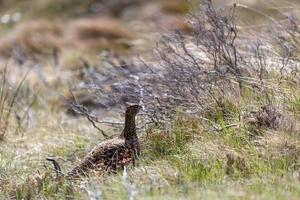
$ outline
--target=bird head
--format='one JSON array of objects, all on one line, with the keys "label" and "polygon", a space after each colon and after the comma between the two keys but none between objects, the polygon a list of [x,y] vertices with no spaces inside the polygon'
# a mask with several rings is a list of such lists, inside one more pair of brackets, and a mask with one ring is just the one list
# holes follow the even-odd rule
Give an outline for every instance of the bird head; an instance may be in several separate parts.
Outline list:
[{"label": "bird head", "polygon": [[136,116],[136,115],[139,111],[141,108],[141,106],[136,104],[132,105],[127,106],[126,111],[126,115],[135,116]]}]

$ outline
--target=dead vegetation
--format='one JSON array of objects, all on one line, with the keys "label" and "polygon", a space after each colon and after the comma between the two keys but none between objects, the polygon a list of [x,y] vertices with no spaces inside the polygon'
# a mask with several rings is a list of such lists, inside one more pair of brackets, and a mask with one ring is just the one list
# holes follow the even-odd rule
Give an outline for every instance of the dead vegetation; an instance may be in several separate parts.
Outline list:
[{"label": "dead vegetation", "polygon": [[[159,110],[167,110],[172,105],[176,107],[180,106],[187,109],[190,114],[204,117],[209,124],[211,119],[216,120],[220,114],[227,120],[234,116],[233,112],[238,112],[239,117],[243,112],[240,107],[240,101],[248,96],[256,95],[260,97],[259,101],[250,103],[263,108],[273,108],[266,114],[259,114],[258,123],[265,123],[270,128],[275,128],[279,126],[281,114],[276,112],[278,103],[277,97],[288,99],[286,92],[280,85],[275,86],[279,82],[269,81],[269,73],[282,74],[281,79],[283,82],[292,80],[298,82],[298,73],[299,67],[292,56],[295,49],[290,40],[285,38],[282,33],[277,37],[275,32],[274,34],[275,40],[260,40],[260,44],[256,42],[257,38],[251,38],[245,46],[243,37],[239,37],[239,31],[236,25],[236,5],[227,10],[215,9],[211,3],[201,7],[201,11],[191,16],[190,22],[193,28],[191,39],[186,35],[179,31],[163,35],[157,45],[157,50],[155,54],[157,62],[153,64],[147,65],[148,68],[154,70],[153,77],[154,81],[149,86],[149,78],[143,87],[143,92],[146,109],[148,105],[151,116],[159,116]],[[288,29],[296,21],[290,21],[290,25],[286,25],[288,38],[297,37],[298,33],[297,29]],[[283,64],[280,66],[275,67],[273,61],[269,60],[270,56]],[[279,47],[275,53],[271,46]],[[143,79],[139,82],[143,86]],[[154,115],[153,109],[158,112]],[[282,53],[277,54],[278,51]]]},{"label": "dead vegetation", "polygon": [[84,19],[73,21],[75,22],[70,22],[69,26],[65,34],[67,42],[70,46],[74,46],[81,49],[88,50],[95,49],[93,50],[106,49],[112,49],[116,50],[120,49],[125,48],[125,49],[130,47],[130,40],[135,39],[135,34],[127,28],[120,22],[116,20],[112,19]]},{"label": "dead vegetation", "polygon": [[20,25],[11,33],[5,37],[3,37],[0,43],[0,50],[1,56],[12,57],[17,60],[25,60],[29,58],[34,58],[43,55],[52,55],[54,51],[57,51],[61,49],[61,40],[63,32],[60,26],[54,23],[47,21],[31,21],[33,22],[28,22]]},{"label": "dead vegetation", "polygon": [[162,8],[165,12],[176,13],[186,13],[191,10],[191,6],[187,1],[183,0],[163,0],[162,3]]},{"label": "dead vegetation", "polygon": [[256,126],[256,128],[261,128],[263,127],[272,129],[277,130],[282,124],[283,118],[284,118],[282,114],[279,113],[273,105],[266,105],[261,108],[261,110],[257,111],[251,111],[248,115],[248,122]]},{"label": "dead vegetation", "polygon": [[[6,66],[1,74],[0,91],[0,142],[5,140],[6,134],[10,131],[11,133],[14,128],[14,133],[17,134],[21,131],[25,131],[23,129],[28,116],[28,112],[35,100],[35,95],[31,96],[28,91],[23,88],[25,84],[24,84],[27,77],[28,73],[24,74],[22,78],[16,83],[12,83],[9,79],[9,74],[11,73],[8,68],[8,66]],[[17,112],[18,109],[18,114]]]},{"label": "dead vegetation", "polygon": [[74,17],[91,15],[93,14],[100,15],[120,16],[126,8],[133,5],[137,5],[144,0],[113,0],[109,1],[103,0],[88,0],[84,1],[78,0],[45,0],[36,2],[35,0],[29,0],[23,1],[13,0],[11,1],[1,1],[0,3],[3,10],[9,11],[13,11],[17,9],[25,13],[28,17],[33,18],[37,18],[66,19]]},{"label": "dead vegetation", "polygon": [[75,49],[78,51],[92,51],[108,49],[119,51],[129,49],[131,45],[129,41],[135,38],[135,34],[127,28],[120,22],[117,20],[105,18],[101,19],[84,19],[68,22],[64,29],[60,23],[54,23],[45,20],[41,21],[35,21],[23,23],[16,28],[13,32],[8,34],[1,39],[0,44],[0,53],[2,57],[8,58],[12,58],[21,64],[26,60],[32,59],[41,61],[41,58],[53,58],[54,56],[65,55],[68,49]]},{"label": "dead vegetation", "polygon": [[[66,115],[57,102],[52,103],[46,98],[40,99],[38,106],[32,110],[33,119],[29,129],[21,135],[8,131],[0,149],[0,193],[4,198],[27,199],[140,199],[185,198],[192,199],[239,198],[260,199],[299,199],[299,157],[300,153],[299,136],[300,131],[299,116],[300,107],[299,94],[299,64],[297,47],[299,34],[299,22],[291,17],[288,23],[277,24],[267,31],[246,37],[242,29],[236,25],[237,18],[235,5],[228,9],[216,8],[210,2],[200,6],[200,11],[190,16],[188,35],[178,30],[160,36],[153,58],[146,57],[133,60],[115,54],[107,61],[102,57],[110,57],[106,51],[94,60],[79,53],[80,70],[73,66],[68,72],[72,78],[68,79],[62,74],[54,87],[48,82],[43,82],[43,96],[52,96],[51,90],[58,86],[68,91],[68,80],[75,78],[79,83],[71,87],[72,94],[65,99],[75,112],[85,118]],[[120,108],[128,101],[138,102],[143,108],[137,130],[142,139],[141,156],[136,165],[127,167],[115,174],[93,172],[87,177],[81,177],[72,183],[55,177],[55,167],[45,162],[45,158],[55,156],[62,168],[56,171],[71,171],[98,142],[104,139],[102,133],[109,136],[119,130],[123,123],[118,121]],[[85,18],[67,23],[66,27],[71,26],[69,48],[72,53],[73,47],[85,49],[90,45],[89,41],[98,41],[107,40],[109,45],[124,39],[131,40],[136,37],[124,32],[112,30],[97,23],[95,19]],[[17,122],[20,107],[17,103],[15,116]],[[82,44],[71,43],[74,39]],[[58,74],[64,71],[58,68]],[[24,98],[30,95],[25,93]],[[15,126],[14,120],[10,123]]]}]

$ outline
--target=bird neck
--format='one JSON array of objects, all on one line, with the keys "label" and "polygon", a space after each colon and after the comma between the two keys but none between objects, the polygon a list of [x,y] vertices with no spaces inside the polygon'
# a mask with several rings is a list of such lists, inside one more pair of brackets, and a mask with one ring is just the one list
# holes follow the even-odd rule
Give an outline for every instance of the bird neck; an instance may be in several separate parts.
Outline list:
[{"label": "bird neck", "polygon": [[131,115],[130,115],[126,113],[125,118],[125,125],[123,133],[125,140],[126,141],[130,141],[136,139],[137,139],[136,128],[135,120],[135,116]]}]

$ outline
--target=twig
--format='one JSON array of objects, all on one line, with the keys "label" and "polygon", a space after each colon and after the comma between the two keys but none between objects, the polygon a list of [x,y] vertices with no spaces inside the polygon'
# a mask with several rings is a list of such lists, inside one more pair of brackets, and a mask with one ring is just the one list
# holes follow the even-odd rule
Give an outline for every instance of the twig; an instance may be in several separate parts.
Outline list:
[{"label": "twig", "polygon": [[219,128],[215,127],[214,127],[213,131],[220,132],[224,130],[225,129],[238,126],[242,124],[241,122],[237,123],[229,124],[227,125]]},{"label": "twig", "polygon": [[106,138],[110,137],[100,128],[96,125],[96,122],[98,122],[97,118],[91,115],[90,114],[89,109],[84,106],[78,103],[78,102],[75,96],[71,90],[69,90],[70,93],[72,97],[73,101],[70,101],[68,100],[62,95],[66,102],[70,105],[73,110],[74,111],[79,114],[83,115],[92,123],[93,127],[97,129],[105,138]]}]

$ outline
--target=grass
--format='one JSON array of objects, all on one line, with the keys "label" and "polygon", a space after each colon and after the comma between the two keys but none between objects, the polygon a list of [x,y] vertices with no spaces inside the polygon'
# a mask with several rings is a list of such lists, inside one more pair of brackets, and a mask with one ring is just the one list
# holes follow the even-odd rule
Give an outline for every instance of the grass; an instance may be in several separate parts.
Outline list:
[{"label": "grass", "polygon": [[[68,199],[72,197],[76,199],[86,199],[94,195],[101,196],[101,199],[129,199],[131,194],[138,199],[209,199],[258,199],[297,199],[300,192],[299,182],[300,150],[298,122],[293,129],[272,130],[264,127],[257,136],[252,134],[248,124],[244,122],[239,126],[230,127],[226,125],[240,121],[241,112],[249,108],[248,98],[252,95],[259,95],[251,93],[236,107],[234,102],[225,104],[226,112],[216,112],[210,115],[210,120],[220,125],[222,129],[216,132],[196,117],[188,117],[179,110],[172,122],[168,132],[158,126],[149,127],[143,137],[142,156],[137,165],[129,167],[125,175],[122,171],[117,174],[98,174],[71,184],[67,181],[53,181],[54,172],[51,165],[45,162],[45,158],[49,156],[55,156],[59,158],[65,173],[76,163],[98,142],[102,140],[101,135],[94,131],[85,120],[75,120],[62,127],[56,115],[45,118],[45,113],[40,113],[39,125],[27,132],[24,137],[8,134],[6,141],[1,143],[0,172],[0,179],[1,195],[5,198],[14,196],[18,199]],[[288,89],[286,95],[293,97],[287,105],[292,116],[299,119],[299,112],[295,112],[297,108],[297,91]],[[258,106],[261,104],[253,102],[252,106]],[[46,163],[47,169],[42,166]],[[82,126],[77,126],[78,122]],[[52,123],[48,124],[49,119]],[[24,143],[28,144],[25,148]]]},{"label": "grass", "polygon": [[95,0],[88,0],[84,2],[83,2],[79,0],[72,1],[68,0],[56,0],[52,1],[44,0],[36,2],[37,1],[32,0],[20,1],[14,0],[9,2],[7,1],[2,3],[2,11],[10,12],[17,11],[25,12],[27,18],[37,17],[50,18],[58,18],[73,17],[79,14],[84,14],[88,13],[89,9],[89,6],[93,3],[95,3]]},{"label": "grass", "polygon": [[78,49],[90,50],[113,49],[117,50],[120,49],[129,49],[130,47],[129,41],[135,38],[135,34],[131,31],[118,20],[105,18],[101,19],[95,19],[92,18],[88,19],[83,19],[79,20],[71,21],[67,30],[65,34],[67,36],[66,41],[69,41],[71,47],[74,46]]},{"label": "grass", "polygon": [[12,113],[14,110],[14,105],[16,104],[17,98],[27,76],[27,74],[24,75],[24,76],[16,86],[17,87],[13,87],[8,84],[10,84],[7,80],[7,64],[2,73],[2,78],[0,90],[0,140],[3,140],[10,125],[11,117]]},{"label": "grass", "polygon": [[25,59],[28,57],[36,58],[36,57],[41,55],[52,56],[55,49],[56,50],[60,50],[61,46],[60,45],[60,39],[62,36],[62,31],[59,25],[45,20],[39,21],[34,21],[23,23],[15,28],[13,31],[8,34],[3,38],[0,43],[0,48],[1,56],[9,58],[15,56],[14,54],[17,50],[21,50],[26,58],[22,58],[22,52],[18,59]]},{"label": "grass", "polygon": [[[173,122],[171,131],[167,134],[158,127],[149,128],[144,140],[142,157],[137,166],[128,168],[128,175],[129,183],[137,192],[137,199],[158,199],[163,197],[167,199],[177,198],[200,199],[220,199],[236,199],[240,198],[253,199],[259,197],[265,199],[297,199],[300,191],[297,177],[293,176],[299,169],[299,163],[300,147],[298,137],[294,132],[288,133],[284,132],[274,133],[267,131],[257,139],[248,135],[246,129],[228,128],[219,133],[213,133],[205,129],[201,122],[179,114]],[[47,199],[52,198],[67,199],[70,195],[81,200],[87,198],[89,188],[79,189],[79,183],[72,184],[65,182],[54,182],[49,174],[55,175],[52,170],[45,170],[42,166],[46,155],[54,155],[64,159],[62,163],[64,172],[70,169],[72,164],[85,155],[87,145],[92,148],[93,144],[92,140],[93,134],[89,133],[82,137],[78,135],[64,135],[64,132],[73,133],[71,125],[60,130],[53,129],[52,134],[59,138],[48,137],[42,130],[48,127],[40,127],[36,129],[37,134],[35,140],[42,142],[41,151],[22,155],[23,159],[31,155],[26,165],[22,164],[19,153],[22,143],[12,150],[5,153],[1,151],[1,178],[2,196],[7,197],[13,193],[18,199],[27,199],[36,198]],[[115,175],[104,174],[97,178],[83,179],[81,183],[95,181],[91,187],[99,186],[103,199],[128,199],[126,187],[122,183],[122,172]],[[233,165],[229,166],[226,155],[233,155],[234,161]],[[43,178],[41,183],[36,183],[37,169]],[[43,183],[39,192],[29,185]],[[2,144],[2,148],[11,146],[9,140]],[[228,173],[230,166],[233,172]],[[50,144],[45,145],[44,139]],[[32,147],[38,145],[33,143]],[[30,142],[28,138],[26,143]],[[63,141],[58,143],[59,139]]]},{"label": "grass", "polygon": [[163,0],[162,3],[162,9],[166,11],[166,12],[177,13],[186,13],[190,11],[191,10],[190,6],[191,7],[189,3],[185,1],[181,0]]},{"label": "grass", "polygon": [[[136,37],[134,32],[130,31],[121,21],[114,19],[110,19],[106,18],[102,19],[85,18],[71,21],[66,21],[64,27],[60,21],[52,22],[49,20],[36,20],[22,23],[16,26],[14,30],[9,32],[2,37],[0,41],[0,51],[1,57],[8,58],[13,58],[17,60],[24,60],[23,62],[28,59],[38,60],[41,62],[47,60],[52,59],[56,51],[57,56],[62,57],[63,62],[77,60],[75,54],[73,59],[68,58],[68,54],[73,54],[77,52],[84,52],[92,57],[96,53],[102,50],[113,50],[121,52],[128,51],[131,47],[131,41]],[[74,63],[66,63],[66,65],[72,64]],[[78,60],[75,64],[79,63]]]},{"label": "grass", "polygon": [[[6,82],[7,71],[18,72],[6,67],[2,74],[0,89],[0,121],[6,127],[0,145],[0,199],[104,199],[250,199],[298,199],[300,195],[300,137],[300,95],[299,84],[289,80],[280,80],[278,73],[270,74],[268,86],[275,89],[271,96],[271,103],[277,106],[287,121],[277,130],[266,127],[258,127],[248,123],[244,118],[250,111],[257,111],[269,101],[263,94],[245,89],[243,97],[239,99],[232,97],[224,98],[220,105],[213,105],[213,111],[204,115],[211,123],[204,122],[196,116],[188,116],[178,109],[176,115],[172,118],[169,131],[159,126],[149,126],[145,133],[141,133],[142,143],[142,155],[136,166],[129,166],[125,172],[121,171],[116,174],[92,174],[72,183],[65,180],[53,181],[55,173],[50,163],[45,162],[45,158],[55,156],[60,163],[65,173],[82,159],[87,152],[104,138],[84,119],[71,117],[66,114],[53,90],[65,90],[67,84],[74,76],[60,82],[52,77],[53,67],[50,63],[51,73],[47,74],[53,82],[38,79],[35,83],[41,85],[40,95],[31,111],[27,129],[20,129],[23,134],[17,134],[14,128],[19,126],[16,115],[23,111],[19,106],[21,99],[27,99],[30,94],[22,90],[32,79],[19,78],[11,91]],[[123,39],[132,39],[135,35],[116,21],[104,21],[92,19],[83,19],[66,24],[68,31],[75,46],[101,49],[103,44],[94,45],[94,41],[107,40],[106,49]],[[96,65],[99,58],[86,51],[71,48],[62,50],[61,66],[63,67],[61,77],[69,73],[75,74],[82,58]],[[59,17],[52,14],[67,9],[63,14],[69,18],[83,12],[79,1],[75,1],[74,6],[79,9],[71,9],[69,1],[65,1],[61,7],[57,3],[61,0],[54,0],[48,11],[45,5],[49,6],[52,2],[43,1],[37,5],[43,7],[38,15],[51,18]],[[42,51],[51,49],[53,40],[39,40],[36,47],[31,45],[30,38],[19,33],[14,36],[34,50]],[[40,24],[39,28],[32,29],[28,34],[41,29],[52,33],[52,25],[47,28],[48,21]],[[170,6],[168,11],[177,13],[186,12],[186,7],[180,8]],[[31,5],[20,2],[16,3],[16,8]],[[91,26],[96,22],[106,22],[95,26]],[[108,129],[109,134],[116,130]],[[48,42],[50,47],[43,48]],[[59,38],[62,30],[59,26]],[[50,37],[57,39],[55,35]]]}]

